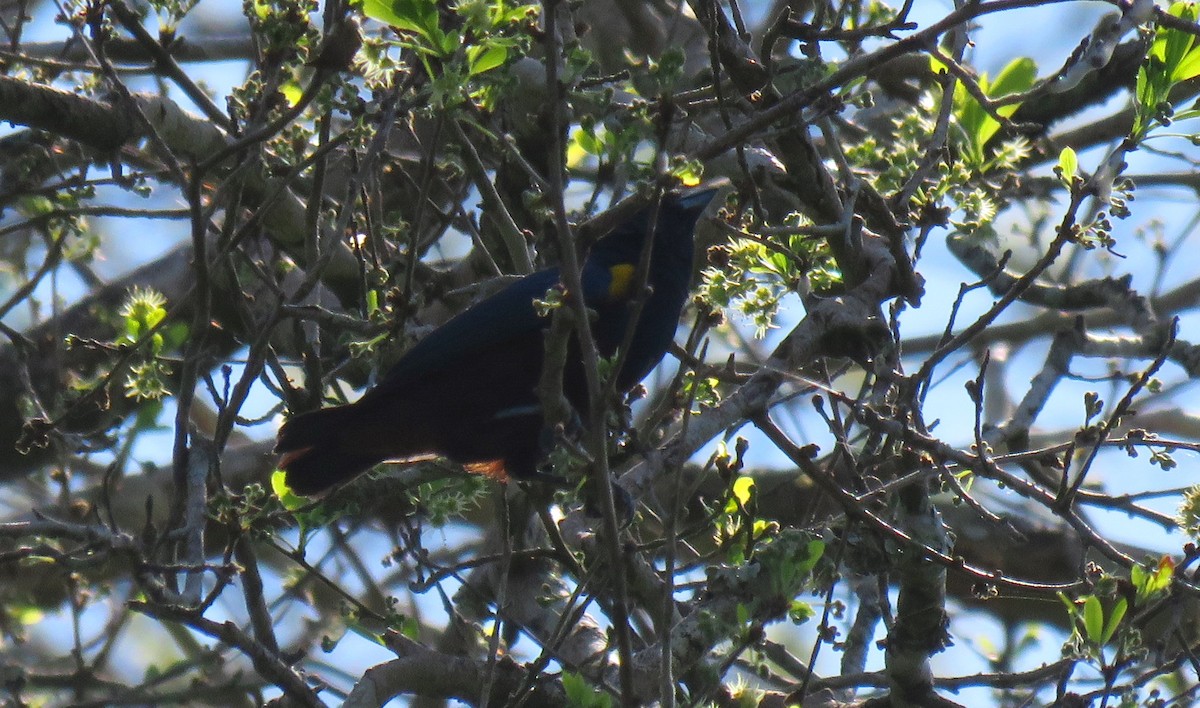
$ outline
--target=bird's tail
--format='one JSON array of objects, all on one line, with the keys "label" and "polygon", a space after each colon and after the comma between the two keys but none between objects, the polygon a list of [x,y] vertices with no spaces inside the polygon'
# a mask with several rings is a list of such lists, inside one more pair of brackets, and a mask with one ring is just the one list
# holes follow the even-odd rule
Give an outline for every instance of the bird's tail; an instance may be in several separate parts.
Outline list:
[{"label": "bird's tail", "polygon": [[286,472],[286,483],[294,493],[307,496],[317,494],[361,474],[384,458],[377,453],[358,448],[348,441],[353,439],[355,429],[365,423],[362,412],[354,404],[316,410],[289,418],[279,431],[275,451],[282,455],[278,466]]}]

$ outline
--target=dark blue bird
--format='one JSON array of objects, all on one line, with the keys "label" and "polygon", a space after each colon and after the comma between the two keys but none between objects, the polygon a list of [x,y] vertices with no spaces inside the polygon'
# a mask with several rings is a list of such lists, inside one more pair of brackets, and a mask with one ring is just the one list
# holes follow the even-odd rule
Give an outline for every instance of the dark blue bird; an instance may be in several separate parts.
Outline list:
[{"label": "dark blue bird", "polygon": [[[313,411],[290,418],[280,430],[276,447],[288,486],[299,495],[314,495],[353,478],[380,462],[440,455],[475,470],[527,479],[536,477],[538,464],[545,456],[542,413],[536,390],[541,374],[548,317],[539,316],[533,303],[561,282],[558,267],[530,274],[456,316],[415,345],[378,383],[355,403]],[[697,220],[716,192],[705,190],[681,196],[667,195],[660,204],[647,279],[650,287],[622,367],[615,379],[617,391],[629,391],[657,365],[671,344],[688,295],[693,256],[693,234]],[[591,326],[600,356],[613,357],[627,335],[636,288],[634,278],[648,227],[647,208],[593,244],[581,267],[584,303],[596,313]],[[572,343],[563,373],[563,393],[577,413],[586,416],[589,399],[579,345]]]}]

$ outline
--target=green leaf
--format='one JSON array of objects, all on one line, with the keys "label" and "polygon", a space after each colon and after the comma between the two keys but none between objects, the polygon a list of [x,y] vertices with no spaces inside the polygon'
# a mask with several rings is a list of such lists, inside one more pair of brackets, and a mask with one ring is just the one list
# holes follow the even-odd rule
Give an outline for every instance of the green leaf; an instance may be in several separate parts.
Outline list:
[{"label": "green leaf", "polygon": [[[1172,68],[1182,62],[1193,44],[1194,38],[1188,33],[1168,28],[1159,30],[1155,44],[1158,44],[1158,36],[1163,36],[1162,57],[1167,66]],[[1176,3],[1170,7],[1169,13],[1187,22],[1194,22],[1196,13],[1192,3]]]},{"label": "green leaf", "polygon": [[1169,587],[1175,568],[1174,560],[1169,556],[1163,556],[1155,570],[1153,577],[1153,590],[1165,590]]},{"label": "green leaf", "polygon": [[1078,170],[1078,163],[1077,156],[1074,150],[1068,146],[1061,151],[1058,166],[1060,179],[1069,190],[1072,186],[1073,180]]},{"label": "green leaf", "polygon": [[511,8],[505,8],[505,3],[498,0],[494,9],[493,23],[498,26],[504,24],[508,24],[524,20],[528,18],[535,18],[539,12],[539,6],[535,4],[520,4],[516,5]]},{"label": "green leaf", "polygon": [[1135,88],[1135,92],[1139,105],[1146,105],[1150,98],[1150,93],[1152,86],[1149,74],[1150,61],[1146,61],[1139,69]]},{"label": "green leaf", "polygon": [[1148,57],[1139,69],[1136,82],[1135,95],[1137,100],[1134,125],[1131,130],[1131,135],[1135,140],[1139,140],[1144,136],[1155,116],[1156,107],[1160,101],[1160,97],[1166,89],[1160,89],[1159,84],[1167,82],[1166,74],[1161,61]]},{"label": "green leaf", "polygon": [[155,328],[165,317],[167,313],[163,307],[159,306],[148,310],[145,315],[145,325],[147,329]]},{"label": "green leaf", "polygon": [[169,428],[157,425],[159,415],[161,414],[163,406],[161,400],[152,400],[138,407],[134,421],[134,430],[139,431],[168,430]]},{"label": "green leaf", "polygon": [[681,160],[671,168],[671,174],[679,180],[681,184],[687,187],[694,187],[700,184],[702,177],[703,169],[703,165],[695,161],[685,160]]},{"label": "green leaf", "polygon": [[434,45],[438,47],[443,57],[447,57],[453,54],[463,42],[458,32],[444,32],[436,26],[430,28],[430,35],[433,39]]},{"label": "green leaf", "polygon": [[174,322],[164,328],[164,345],[172,349],[180,347],[186,342],[190,331],[190,326],[184,322]]},{"label": "green leaf", "polygon": [[1139,565],[1135,565],[1131,570],[1131,581],[1136,590],[1136,599],[1140,604],[1166,591],[1170,586],[1175,567],[1174,562],[1169,556],[1163,556],[1153,571],[1146,571]]},{"label": "green leaf", "polygon": [[750,503],[755,485],[753,478],[746,476],[741,476],[736,479],[733,484],[731,490],[734,497],[742,507],[746,507]]},{"label": "green leaf", "polygon": [[802,561],[800,561],[800,569],[806,574],[812,570],[823,555],[826,545],[823,541],[813,539],[807,545],[807,557]]},{"label": "green leaf", "polygon": [[1125,615],[1128,608],[1128,601],[1123,597],[1116,602],[1111,611],[1105,625],[1100,644],[1107,644],[1113,636],[1121,621]]},{"label": "green leaf", "polygon": [[960,125],[965,133],[971,149],[971,155],[978,164],[983,161],[983,157],[981,137],[985,122],[993,120],[974,97],[967,93],[961,82],[956,87],[955,103],[962,105],[958,115]]},{"label": "green leaf", "polygon": [[1078,613],[1077,607],[1069,597],[1063,592],[1059,591],[1057,594],[1060,600],[1066,609],[1069,621],[1073,622],[1073,619]]},{"label": "green leaf", "polygon": [[[984,89],[989,98],[996,98],[1025,91],[1031,88],[1036,77],[1036,63],[1028,57],[1020,57],[1007,64],[993,83]],[[1000,129],[1000,123],[979,106],[979,110],[983,117],[976,134],[980,151],[985,147]],[[997,115],[1008,118],[1022,105],[1017,102],[996,108]],[[981,88],[985,86],[981,83]]]},{"label": "green leaf", "polygon": [[393,8],[393,3],[388,0],[362,0],[361,6],[364,14],[368,17],[388,25],[400,27],[405,23],[405,19],[395,12]]},{"label": "green leaf", "polygon": [[46,197],[42,196],[27,196],[20,199],[20,208],[27,216],[39,216],[50,213],[56,209],[53,201]]},{"label": "green leaf", "polygon": [[308,504],[307,500],[295,494],[286,483],[286,472],[282,470],[275,470],[271,477],[271,485],[273,491],[284,507],[289,511],[294,511]]},{"label": "green leaf", "polygon": [[[959,123],[969,142],[970,154],[976,164],[982,164],[985,156],[984,149],[1001,127],[1000,122],[985,110],[978,100],[966,90],[961,81],[956,87],[954,101],[958,108],[957,115]],[[1026,91],[1031,88],[1036,78],[1036,63],[1028,57],[1018,57],[1004,67],[994,81],[990,81],[986,73],[980,76],[977,83],[983,94],[993,99]],[[995,113],[1002,117],[1010,117],[1020,106],[1020,102],[998,107]]]},{"label": "green leaf", "polygon": [[509,53],[506,47],[498,44],[489,45],[477,45],[467,48],[467,54],[470,76],[478,75],[503,65]]},{"label": "green leaf", "polygon": [[1171,73],[1171,80],[1174,82],[1180,82],[1189,80],[1200,74],[1200,50],[1194,48],[1174,66]]},{"label": "green leaf", "polygon": [[598,156],[602,154],[604,149],[604,143],[602,139],[603,133],[598,134],[592,131],[581,131],[577,132],[580,146],[587,153]]},{"label": "green leaf", "polygon": [[[1144,61],[1139,69],[1135,94],[1137,102],[1134,125],[1130,134],[1134,140],[1141,140],[1152,126],[1156,123],[1164,103],[1168,101],[1171,90],[1176,83],[1200,76],[1200,47],[1195,46],[1195,37],[1189,33],[1160,26]],[[1172,5],[1168,13],[1187,22],[1195,22],[1197,11],[1195,4],[1178,2]]]},{"label": "green leaf", "polygon": [[573,708],[610,708],[613,704],[610,696],[593,687],[580,675],[575,673],[564,671],[561,680],[563,689],[567,699],[567,705]]},{"label": "green leaf", "polygon": [[790,604],[788,612],[789,617],[793,623],[798,624],[804,623],[810,619],[815,615],[815,610],[811,604],[800,600],[793,599]]},{"label": "green leaf", "polygon": [[1100,600],[1094,595],[1089,595],[1085,600],[1083,608],[1083,618],[1086,637],[1090,642],[1097,644],[1101,644],[1101,639],[1103,632],[1103,609]]},{"label": "green leaf", "polygon": [[[1027,91],[1031,88],[1036,80],[1037,66],[1033,59],[1028,57],[1018,57],[1003,68],[991,85],[988,91],[989,97],[996,98]],[[1006,117],[1014,113],[1021,104],[1016,103],[1000,107],[997,112]]]},{"label": "green leaf", "polygon": [[10,602],[7,607],[7,612],[10,618],[16,621],[20,626],[29,626],[41,622],[45,615],[43,610],[34,604],[15,602]]},{"label": "green leaf", "polygon": [[414,641],[418,641],[420,637],[421,624],[413,617],[404,616],[398,629],[402,635]]},{"label": "green leaf", "polygon": [[435,0],[363,0],[362,7],[366,16],[402,30],[413,32],[432,42],[440,38],[438,28],[438,19],[437,6]]},{"label": "green leaf", "polygon": [[303,89],[300,84],[294,81],[287,81],[280,86],[280,91],[290,107],[296,106],[299,102],[303,94]]}]

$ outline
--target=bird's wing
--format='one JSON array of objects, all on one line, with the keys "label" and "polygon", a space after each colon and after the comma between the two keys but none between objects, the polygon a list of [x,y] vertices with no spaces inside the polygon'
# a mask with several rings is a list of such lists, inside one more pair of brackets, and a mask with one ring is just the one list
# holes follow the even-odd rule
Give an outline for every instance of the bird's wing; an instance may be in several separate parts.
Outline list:
[{"label": "bird's wing", "polygon": [[[454,364],[463,355],[489,349],[522,334],[543,329],[548,326],[549,320],[538,315],[533,305],[533,299],[542,297],[561,280],[558,267],[535,272],[519,280],[493,295],[472,306],[432,332],[413,347],[387,372],[370,394],[379,395],[405,388],[410,382]],[[585,302],[590,306],[627,298],[636,267],[633,263],[607,267],[585,262],[581,275]]]},{"label": "bird's wing", "polygon": [[534,298],[542,298],[559,280],[559,269],[548,269],[526,276],[493,295],[472,306],[429,334],[406,353],[382,379],[372,393],[381,389],[392,391],[406,386],[409,382],[451,365],[464,354],[486,350],[523,333],[541,329],[547,325],[547,319],[538,316],[533,305]]}]

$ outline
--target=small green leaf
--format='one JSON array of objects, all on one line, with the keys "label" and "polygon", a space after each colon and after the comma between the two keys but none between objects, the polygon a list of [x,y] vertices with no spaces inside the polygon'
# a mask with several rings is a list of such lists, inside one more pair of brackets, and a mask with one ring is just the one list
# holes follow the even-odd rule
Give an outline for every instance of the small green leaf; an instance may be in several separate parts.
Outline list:
[{"label": "small green leaf", "polygon": [[[971,159],[981,166],[985,158],[984,148],[1000,129],[1001,123],[959,82],[955,90],[954,103],[959,124],[968,139]],[[1036,79],[1036,63],[1028,57],[1019,57],[1004,67],[994,81],[990,81],[986,74],[980,76],[977,81],[980,91],[990,98],[997,98],[1026,91],[1031,88]],[[995,108],[995,114],[1001,117],[1009,117],[1020,107],[1019,101]]]},{"label": "small green leaf", "polygon": [[671,168],[671,174],[675,177],[686,187],[694,187],[700,184],[703,172],[703,165],[696,161],[685,161],[681,160]]},{"label": "small green leaf", "polygon": [[186,322],[174,322],[164,328],[164,346],[174,349],[183,345],[187,340],[190,327]]},{"label": "small green leaf", "polygon": [[1169,556],[1164,555],[1155,570],[1153,578],[1155,590],[1165,590],[1168,588],[1175,569],[1175,561]]},{"label": "small green leaf", "polygon": [[1114,605],[1106,622],[1101,640],[1102,645],[1107,644],[1113,636],[1121,621],[1125,615],[1128,608],[1128,601],[1122,596]]},{"label": "small green leaf", "polygon": [[419,622],[414,618],[405,616],[400,626],[399,630],[402,635],[414,641],[420,640],[420,631],[421,627]]},{"label": "small green leaf", "polygon": [[1140,604],[1166,591],[1170,586],[1175,567],[1174,562],[1169,556],[1163,556],[1154,570],[1147,572],[1139,565],[1135,565],[1131,570],[1131,581],[1136,591],[1136,600]]},{"label": "small green leaf", "polygon": [[430,35],[433,39],[433,44],[439,48],[442,56],[450,56],[458,49],[462,42],[461,36],[456,32],[444,32],[435,25],[430,30]]},{"label": "small green leaf", "polygon": [[290,107],[296,106],[299,102],[303,94],[303,89],[296,81],[289,81],[282,84],[279,89]]},{"label": "small green leaf", "polygon": [[[1183,61],[1194,42],[1194,38],[1188,33],[1177,30],[1167,28],[1159,30],[1158,36],[1165,36],[1165,40],[1162,50],[1162,57],[1167,66],[1173,68]],[[1195,9],[1191,3],[1176,3],[1171,6],[1169,13],[1187,22],[1195,22]]]},{"label": "small green leaf", "polygon": [[1193,49],[1180,60],[1173,68],[1171,74],[1171,78],[1173,82],[1180,82],[1189,80],[1200,74],[1200,49]]},{"label": "small green leaf", "polygon": [[789,618],[794,624],[800,624],[805,622],[812,618],[815,614],[815,610],[811,604],[800,600],[793,599],[790,604],[788,612]]},{"label": "small green leaf", "polygon": [[505,46],[496,44],[490,45],[478,45],[467,48],[467,55],[469,66],[469,73],[473,76],[487,72],[504,64],[509,53]]},{"label": "small green leaf", "polygon": [[1068,146],[1061,151],[1058,166],[1060,179],[1069,190],[1073,183],[1073,179],[1077,173],[1078,169],[1078,163],[1077,156],[1074,150]]},{"label": "small green leaf", "polygon": [[[988,93],[990,97],[995,98],[1030,90],[1036,80],[1037,66],[1033,59],[1029,57],[1018,57],[1005,66],[990,85]],[[1007,117],[1016,111],[1020,104],[1016,103],[999,107],[996,111],[1001,115]]]},{"label": "small green leaf", "polygon": [[564,671],[561,680],[568,706],[572,708],[610,708],[613,704],[610,696],[589,684],[580,674]]},{"label": "small green leaf", "polygon": [[8,615],[20,625],[25,626],[29,626],[41,622],[45,615],[42,609],[32,604],[22,603],[10,603],[7,609]]},{"label": "small green leaf", "polygon": [[271,485],[273,491],[284,507],[289,511],[294,511],[308,504],[307,500],[295,494],[286,483],[286,472],[282,470],[275,470],[271,477]]},{"label": "small green leaf", "polygon": [[585,130],[581,129],[575,134],[580,147],[587,153],[598,156],[602,154],[604,149],[604,143],[603,139],[604,133],[602,129],[599,133],[593,130]]},{"label": "small green leaf", "polygon": [[438,31],[438,21],[437,6],[435,0],[363,0],[362,7],[366,16],[397,28],[413,32],[432,42],[436,39],[434,32]]},{"label": "small green leaf", "polygon": [[50,199],[43,196],[30,196],[20,198],[19,202],[21,211],[30,216],[40,216],[51,213],[55,210],[55,203]]},{"label": "small green leaf", "polygon": [[812,570],[823,555],[826,545],[823,541],[814,539],[808,542],[807,547],[807,555],[804,560],[799,561],[799,568],[804,573],[808,573]]},{"label": "small green leaf", "polygon": [[1094,595],[1089,595],[1085,600],[1083,610],[1084,627],[1087,639],[1092,643],[1099,644],[1103,633],[1103,609],[1100,600]]},{"label": "small green leaf", "polygon": [[362,0],[361,6],[364,14],[368,17],[388,25],[399,27],[406,21],[393,10],[393,4],[388,0]]},{"label": "small green leaf", "polygon": [[733,484],[731,490],[734,497],[742,507],[746,507],[750,503],[755,485],[753,478],[746,476],[741,476],[736,479]]},{"label": "small green leaf", "polygon": [[1078,614],[1078,609],[1071,599],[1063,592],[1059,591],[1057,594],[1060,600],[1066,609],[1069,620],[1073,622],[1073,618]]}]

